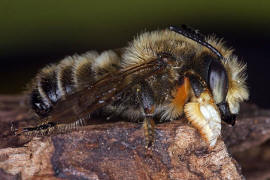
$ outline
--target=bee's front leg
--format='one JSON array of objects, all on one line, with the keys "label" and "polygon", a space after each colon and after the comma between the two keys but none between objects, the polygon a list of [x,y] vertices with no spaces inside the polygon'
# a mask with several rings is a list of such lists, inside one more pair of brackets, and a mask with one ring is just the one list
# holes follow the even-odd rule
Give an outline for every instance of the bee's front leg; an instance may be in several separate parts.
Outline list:
[{"label": "bee's front leg", "polygon": [[213,98],[213,96],[209,90],[207,85],[206,84],[200,77],[200,76],[193,72],[187,72],[186,75],[189,78],[192,89],[193,90],[191,94],[190,100],[191,101],[184,105],[184,112],[189,122],[196,128],[197,128],[202,136],[210,146],[211,148],[215,145],[217,140],[221,133],[221,117],[220,112]]},{"label": "bee's front leg", "polygon": [[201,93],[201,94],[198,98],[194,98],[193,101],[186,104],[184,109],[186,117],[191,124],[198,129],[204,139],[209,143],[210,147],[213,147],[216,143],[217,140],[221,133],[221,120],[220,113],[212,98],[210,93],[207,91],[205,91]]}]

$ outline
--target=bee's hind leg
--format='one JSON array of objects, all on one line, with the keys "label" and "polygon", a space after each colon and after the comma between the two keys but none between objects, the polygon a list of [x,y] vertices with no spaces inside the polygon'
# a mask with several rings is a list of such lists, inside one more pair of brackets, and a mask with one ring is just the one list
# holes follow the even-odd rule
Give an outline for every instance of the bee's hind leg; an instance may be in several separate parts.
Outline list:
[{"label": "bee's hind leg", "polygon": [[30,127],[20,128],[16,130],[15,131],[15,135],[23,135],[21,134],[32,136],[39,136],[50,135],[54,133],[62,133],[78,129],[78,128],[86,125],[86,121],[89,117],[88,115],[87,117],[78,119],[74,122],[70,123],[61,123],[49,122],[38,125],[34,127]]},{"label": "bee's hind leg", "polygon": [[53,130],[57,124],[52,122],[47,123],[43,124],[33,127],[31,127],[19,128],[15,130],[14,134],[17,136],[24,134],[29,135],[44,135],[49,133],[47,132],[51,132],[52,128]]}]

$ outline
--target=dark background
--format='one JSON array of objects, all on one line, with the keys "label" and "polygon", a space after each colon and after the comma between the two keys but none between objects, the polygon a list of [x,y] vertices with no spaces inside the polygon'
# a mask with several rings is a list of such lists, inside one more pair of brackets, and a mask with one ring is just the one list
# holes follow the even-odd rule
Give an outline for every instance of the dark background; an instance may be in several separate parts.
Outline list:
[{"label": "dark background", "polygon": [[58,0],[36,1],[32,0],[26,1],[20,1],[0,0],[0,94],[13,94],[22,92],[25,86],[38,70],[48,63],[56,62],[68,55],[79,54],[92,49],[101,51],[125,46],[136,35],[141,32],[146,31],[165,28],[171,25],[187,24],[199,30],[205,34],[210,34],[214,33],[218,37],[223,37],[229,47],[233,47],[239,58],[248,63],[248,83],[251,94],[250,101],[255,103],[264,108],[270,108],[270,87],[269,82],[270,72],[269,63],[270,57],[269,53],[270,27],[270,1],[198,1],[166,1],[147,1],[139,0],[135,2],[131,1],[86,1]]}]

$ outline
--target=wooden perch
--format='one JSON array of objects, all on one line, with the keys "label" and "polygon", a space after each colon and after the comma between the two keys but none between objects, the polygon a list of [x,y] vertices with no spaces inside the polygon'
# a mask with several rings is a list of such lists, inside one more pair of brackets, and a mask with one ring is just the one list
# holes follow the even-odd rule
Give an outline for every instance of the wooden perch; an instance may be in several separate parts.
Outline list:
[{"label": "wooden perch", "polygon": [[[259,179],[261,177],[265,178],[270,178],[270,166],[265,164],[270,164],[270,145],[266,144],[258,146],[270,138],[270,111],[262,110],[253,105],[244,105],[241,114],[233,128],[223,124],[223,137],[218,140],[217,144],[214,148],[210,149],[195,129],[189,125],[180,120],[169,123],[159,124],[156,129],[156,140],[153,147],[149,150],[145,149],[143,131],[140,124],[125,122],[119,122],[102,124],[90,125],[76,131],[51,136],[30,138],[23,136],[14,136],[12,132],[12,128],[20,126],[27,126],[35,124],[35,120],[23,105],[23,101],[24,97],[16,96],[0,96],[0,119],[1,123],[0,146],[0,179],[28,179],[32,178],[37,179],[81,179],[244,179],[241,173],[240,163],[247,178]],[[263,157],[259,152],[268,152],[269,156]],[[236,161],[231,157],[230,152],[238,160]],[[261,166],[258,160],[261,160],[265,166]],[[252,151],[255,147],[257,154]],[[227,151],[226,144],[229,149]]]}]

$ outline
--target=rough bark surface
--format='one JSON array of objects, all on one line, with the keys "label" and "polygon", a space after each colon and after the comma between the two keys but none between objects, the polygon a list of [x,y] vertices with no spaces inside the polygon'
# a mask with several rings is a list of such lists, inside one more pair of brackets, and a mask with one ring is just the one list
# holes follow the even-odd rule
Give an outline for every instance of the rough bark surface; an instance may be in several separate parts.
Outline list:
[{"label": "rough bark surface", "polygon": [[270,147],[269,143],[265,143],[270,137],[270,111],[258,109],[255,105],[244,105],[241,114],[234,128],[223,124],[223,137],[218,140],[217,144],[214,148],[210,149],[194,128],[180,120],[169,123],[159,124],[156,129],[156,140],[153,147],[149,150],[145,149],[143,131],[140,124],[125,122],[118,122],[102,124],[90,125],[76,131],[44,137],[38,137],[14,136],[12,132],[12,128],[28,126],[35,124],[35,120],[25,107],[23,101],[24,97],[16,96],[0,96],[0,179],[122,179],[244,179],[239,164],[243,167],[242,171],[247,179],[266,179],[270,177]]}]

